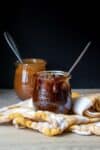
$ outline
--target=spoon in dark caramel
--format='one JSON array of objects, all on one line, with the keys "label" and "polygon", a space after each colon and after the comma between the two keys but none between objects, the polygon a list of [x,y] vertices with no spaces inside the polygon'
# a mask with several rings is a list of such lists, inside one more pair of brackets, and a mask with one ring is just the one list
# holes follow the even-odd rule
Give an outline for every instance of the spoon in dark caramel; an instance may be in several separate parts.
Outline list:
[{"label": "spoon in dark caramel", "polygon": [[71,73],[80,61],[88,49],[91,44],[91,41],[89,41],[81,53],[75,61],[67,73],[70,75]]}]

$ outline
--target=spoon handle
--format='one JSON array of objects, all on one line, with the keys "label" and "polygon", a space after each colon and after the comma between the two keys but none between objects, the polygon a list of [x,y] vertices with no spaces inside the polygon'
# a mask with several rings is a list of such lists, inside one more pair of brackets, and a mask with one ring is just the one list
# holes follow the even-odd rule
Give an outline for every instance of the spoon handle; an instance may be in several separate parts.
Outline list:
[{"label": "spoon handle", "polygon": [[76,66],[82,58],[83,56],[86,52],[91,44],[91,41],[89,41],[81,53],[75,61],[71,67],[68,72],[68,74],[72,74],[71,73]]},{"label": "spoon handle", "polygon": [[13,52],[16,56],[20,63],[24,63],[23,62],[20,55],[16,44],[15,43],[13,38],[12,37],[8,32],[4,32],[4,36],[9,46]]}]

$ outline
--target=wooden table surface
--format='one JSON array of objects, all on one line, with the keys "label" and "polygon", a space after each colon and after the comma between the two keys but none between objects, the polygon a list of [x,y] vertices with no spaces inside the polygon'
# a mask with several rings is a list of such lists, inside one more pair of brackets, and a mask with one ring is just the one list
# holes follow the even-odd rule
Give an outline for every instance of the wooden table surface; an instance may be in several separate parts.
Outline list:
[{"label": "wooden table surface", "polygon": [[[42,135],[42,134],[32,130],[26,129],[17,129],[12,126],[2,125],[0,127],[0,150],[39,150],[65,150],[69,149],[74,150],[100,150],[100,137],[98,136],[82,136],[70,133],[66,133],[62,135],[53,137],[49,137]],[[13,104],[20,101],[13,90],[0,90],[0,107],[2,107],[8,105]],[[86,90],[77,90],[80,92],[84,94],[85,93],[91,93],[100,92],[100,91],[99,89],[89,90],[84,89]]]}]

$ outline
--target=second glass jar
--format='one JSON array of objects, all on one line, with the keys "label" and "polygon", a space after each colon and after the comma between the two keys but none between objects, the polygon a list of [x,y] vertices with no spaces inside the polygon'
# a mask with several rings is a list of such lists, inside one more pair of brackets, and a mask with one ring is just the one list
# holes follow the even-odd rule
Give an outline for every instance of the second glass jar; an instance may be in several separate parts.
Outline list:
[{"label": "second glass jar", "polygon": [[20,99],[24,100],[32,97],[32,94],[34,87],[35,78],[33,77],[35,73],[40,72],[38,71],[42,71],[46,69],[46,61],[42,59],[36,59],[32,58],[34,59],[28,58],[30,59],[23,59],[23,63],[19,63],[19,62],[16,63],[16,67],[14,81],[14,88],[16,93]]}]

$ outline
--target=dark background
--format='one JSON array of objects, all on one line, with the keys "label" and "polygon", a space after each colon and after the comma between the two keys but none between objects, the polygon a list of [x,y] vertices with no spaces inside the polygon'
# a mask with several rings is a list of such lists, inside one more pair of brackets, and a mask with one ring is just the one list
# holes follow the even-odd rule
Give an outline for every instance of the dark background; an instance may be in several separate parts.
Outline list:
[{"label": "dark background", "polygon": [[77,4],[73,2],[69,3],[65,3],[63,0],[59,2],[60,1],[40,1],[42,0],[33,1],[27,0],[29,1],[19,1],[21,2],[15,1],[11,2],[3,1],[0,5],[0,88],[13,88],[14,66],[14,62],[16,61],[16,57],[14,55],[10,50],[4,39],[3,34],[4,31],[9,31],[12,35],[17,43],[22,57],[25,58],[29,58],[33,57],[38,58],[42,58],[46,59],[48,63],[47,68],[48,69],[64,70],[67,71],[71,66],[75,60],[90,39],[92,43],[88,51],[85,55],[82,60],[75,69],[72,73],[72,78],[71,83],[73,88],[100,88],[100,79],[99,81],[100,73],[100,40],[99,35],[100,37],[99,30],[100,26],[99,21],[99,15],[100,13],[98,8],[99,4],[95,3],[83,3],[81,2]]}]

